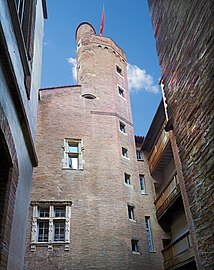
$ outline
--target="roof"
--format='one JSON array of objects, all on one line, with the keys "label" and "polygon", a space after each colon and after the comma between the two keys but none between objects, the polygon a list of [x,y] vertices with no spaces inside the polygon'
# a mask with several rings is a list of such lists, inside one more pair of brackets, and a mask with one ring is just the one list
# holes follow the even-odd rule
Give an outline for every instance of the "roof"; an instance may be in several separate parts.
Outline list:
[{"label": "roof", "polygon": [[54,87],[40,88],[39,91],[51,90],[55,89],[64,88],[68,88],[81,87],[81,85],[66,85],[64,86],[58,86]]},{"label": "roof", "polygon": [[137,148],[141,148],[144,141],[144,137],[142,136],[135,136],[135,143]]},{"label": "roof", "polygon": [[163,125],[166,118],[165,115],[163,100],[161,98],[161,101],[156,112],[152,122],[145,138],[143,144],[142,149],[148,152],[150,152],[160,131]]}]

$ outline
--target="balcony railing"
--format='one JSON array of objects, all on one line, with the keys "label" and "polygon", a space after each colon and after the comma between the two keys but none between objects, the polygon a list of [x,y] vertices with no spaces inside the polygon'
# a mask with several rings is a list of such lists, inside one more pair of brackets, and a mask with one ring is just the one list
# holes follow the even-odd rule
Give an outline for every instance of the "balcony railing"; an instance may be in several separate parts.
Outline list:
[{"label": "balcony railing", "polygon": [[177,174],[175,174],[171,181],[170,181],[164,189],[157,197],[155,201],[156,208],[156,212],[157,218],[160,218],[162,215],[169,207],[178,195],[179,193],[180,195],[180,188],[177,177]]},{"label": "balcony railing", "polygon": [[187,232],[179,238],[167,246],[162,252],[164,259],[164,269],[169,269],[177,265],[183,265],[186,263],[192,261],[190,260],[194,260],[194,255],[191,240],[189,234],[189,232]]},{"label": "balcony railing", "polygon": [[158,162],[160,159],[163,152],[166,147],[166,146],[169,141],[169,133],[166,133],[164,128],[158,137],[152,150],[151,154],[149,158],[149,164],[150,172],[154,172],[153,171],[158,163]]}]

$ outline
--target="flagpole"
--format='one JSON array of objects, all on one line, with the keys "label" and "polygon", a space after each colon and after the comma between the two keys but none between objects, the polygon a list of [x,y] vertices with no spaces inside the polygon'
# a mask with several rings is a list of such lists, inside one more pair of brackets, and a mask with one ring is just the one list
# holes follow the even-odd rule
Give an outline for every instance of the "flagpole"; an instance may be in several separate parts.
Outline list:
[{"label": "flagpole", "polygon": [[101,20],[100,31],[99,35],[100,34],[101,37],[104,31],[104,21],[105,17],[104,12],[104,1],[103,3],[102,15]]}]

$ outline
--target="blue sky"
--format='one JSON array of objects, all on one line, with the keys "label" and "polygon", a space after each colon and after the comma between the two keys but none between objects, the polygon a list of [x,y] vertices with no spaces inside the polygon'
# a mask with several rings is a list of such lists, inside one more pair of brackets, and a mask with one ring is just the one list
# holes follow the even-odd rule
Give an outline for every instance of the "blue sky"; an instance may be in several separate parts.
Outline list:
[{"label": "blue sky", "polygon": [[98,0],[65,0],[61,1],[53,0],[47,0],[48,14],[48,19],[45,23],[43,55],[42,87],[50,87],[77,84],[72,74],[73,65],[71,60],[76,58],[75,32],[78,25],[84,21],[90,22],[94,27],[98,35],[100,26],[103,1],[105,8],[105,16],[104,35],[113,39],[126,53],[128,63],[130,94],[133,118],[135,129],[135,135],[140,135],[145,136],[161,99],[161,90],[158,83],[160,78],[160,68],[158,62],[153,33],[149,12],[147,0],[108,0],[104,1]]}]

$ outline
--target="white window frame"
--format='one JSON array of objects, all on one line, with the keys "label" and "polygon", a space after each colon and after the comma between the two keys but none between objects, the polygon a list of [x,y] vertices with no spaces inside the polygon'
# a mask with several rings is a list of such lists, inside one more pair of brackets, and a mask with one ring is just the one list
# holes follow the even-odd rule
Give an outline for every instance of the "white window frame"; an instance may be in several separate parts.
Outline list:
[{"label": "white window frame", "polygon": [[[83,140],[70,138],[65,138],[64,141],[64,159],[62,160],[63,162],[63,169],[78,170],[83,170],[83,148]],[[78,152],[73,152],[69,151],[69,145],[71,144],[76,145],[78,150],[76,151]],[[69,162],[73,159],[71,158],[77,158],[77,167],[71,167],[71,163]]]},{"label": "white window frame", "polygon": [[126,134],[126,125],[121,121],[119,121],[119,129],[121,133]]},{"label": "white window frame", "polygon": [[122,157],[126,158],[127,160],[128,158],[128,149],[124,147],[122,147]]},{"label": "white window frame", "polygon": [[146,194],[145,178],[145,176],[141,174],[140,173],[139,178],[140,184],[141,194]]},{"label": "white window frame", "polygon": [[124,181],[126,185],[131,185],[131,175],[130,174],[124,173]]},{"label": "white window frame", "polygon": [[128,203],[127,208],[128,212],[128,216],[129,220],[134,221],[135,221],[135,217],[134,208],[136,208],[132,205],[129,205]]},{"label": "white window frame", "polygon": [[[121,78],[124,78],[123,73],[124,72],[122,68],[117,64],[115,64],[116,72]],[[119,72],[117,71],[120,70]]]},{"label": "white window frame", "polygon": [[139,161],[143,160],[142,153],[142,151],[140,150],[136,150],[137,160],[141,160]]},{"label": "white window frame", "polygon": [[146,229],[148,241],[149,252],[154,252],[153,238],[152,237],[151,226],[150,217],[148,216],[145,217]]},{"label": "white window frame", "polygon": [[135,253],[139,254],[140,253],[139,248],[139,243],[138,245],[139,241],[138,239],[131,239],[131,248],[133,253]]},{"label": "white window frame", "polygon": [[[118,95],[125,100],[126,99],[125,96],[125,89],[119,85],[117,83]],[[121,90],[123,94],[120,94],[120,90]]]},{"label": "white window frame", "polygon": [[82,48],[82,41],[81,38],[77,44],[77,52],[80,48],[81,46]]},{"label": "white window frame", "polygon": [[[60,202],[34,202],[31,204],[33,208],[32,228],[31,233],[31,251],[35,251],[36,250],[36,246],[43,245],[47,245],[49,249],[53,249],[53,244],[64,244],[65,246],[65,250],[69,250],[70,238],[70,228],[71,212],[71,208],[72,202],[66,202],[62,201]],[[47,241],[39,241],[39,223],[42,222],[47,222],[48,224],[48,237]],[[64,224],[64,238],[61,242],[60,240],[55,240],[55,224],[58,222],[63,222]],[[65,208],[65,215],[63,216],[56,216],[55,212],[55,208],[58,208],[56,207],[61,207]],[[42,208],[48,208],[49,210],[49,216],[40,216],[39,210]]]}]

